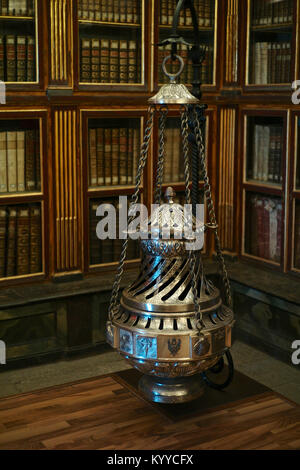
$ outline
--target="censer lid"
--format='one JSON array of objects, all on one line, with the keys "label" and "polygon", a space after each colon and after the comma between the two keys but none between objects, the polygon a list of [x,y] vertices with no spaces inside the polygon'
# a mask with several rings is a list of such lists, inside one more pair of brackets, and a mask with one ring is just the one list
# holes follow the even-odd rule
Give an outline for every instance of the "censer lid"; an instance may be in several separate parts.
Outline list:
[{"label": "censer lid", "polygon": [[[168,187],[165,194],[166,203],[158,205],[154,210],[149,218],[145,220],[141,223],[138,231],[140,234],[142,239],[162,239],[160,240],[179,239],[185,241],[194,241],[199,235],[203,234],[205,230],[205,226],[204,222],[195,217],[192,213],[192,204],[184,206],[173,201],[176,194],[172,187]],[[127,234],[131,234],[131,230],[128,230]]]}]

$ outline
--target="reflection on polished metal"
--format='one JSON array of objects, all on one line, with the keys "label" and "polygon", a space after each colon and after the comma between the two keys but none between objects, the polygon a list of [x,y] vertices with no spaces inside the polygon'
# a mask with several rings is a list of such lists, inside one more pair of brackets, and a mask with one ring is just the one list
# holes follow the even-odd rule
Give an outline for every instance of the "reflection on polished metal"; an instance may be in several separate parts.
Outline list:
[{"label": "reflection on polished metal", "polygon": [[[192,285],[192,274],[189,262],[189,252],[186,248],[186,239],[174,239],[174,233],[179,229],[183,229],[184,222],[183,207],[170,198],[168,204],[164,204],[164,209],[159,217],[154,218],[157,222],[155,239],[141,240],[142,259],[140,272],[135,282],[122,293],[119,310],[107,330],[108,341],[133,366],[151,378],[143,378],[140,383],[140,389],[150,400],[167,403],[177,403],[191,400],[203,394],[203,385],[199,374],[214,366],[231,345],[231,331],[233,324],[233,312],[222,303],[219,290],[205,277],[200,252],[196,252],[196,273],[197,293],[200,303],[203,326],[201,332],[203,336],[200,349],[194,347],[199,341],[199,334],[196,323],[194,299]],[[163,239],[165,221],[162,215],[167,213],[166,206],[174,216],[169,239]],[[170,194],[172,190],[169,187],[166,193]],[[182,220],[182,227],[178,225]]]}]

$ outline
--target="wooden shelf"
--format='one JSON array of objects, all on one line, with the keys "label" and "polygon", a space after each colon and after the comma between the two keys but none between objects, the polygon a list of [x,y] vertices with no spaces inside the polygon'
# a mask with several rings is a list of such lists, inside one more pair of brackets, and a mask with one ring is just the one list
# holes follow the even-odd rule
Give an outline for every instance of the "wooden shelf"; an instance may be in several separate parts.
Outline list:
[{"label": "wooden shelf", "polygon": [[109,27],[136,28],[141,28],[141,24],[132,23],[112,22],[107,22],[95,20],[78,20],[79,25],[89,25],[87,24]]},{"label": "wooden shelf", "polygon": [[271,30],[269,31],[288,29],[292,29],[293,27],[293,23],[279,23],[281,24],[277,24],[259,25],[255,25],[251,26],[251,30],[254,31],[262,31],[262,32]]},{"label": "wooden shelf", "polygon": [[35,19],[35,17],[29,16],[1,16],[0,14],[0,20],[6,20],[13,21],[11,20],[24,21],[34,21]]}]

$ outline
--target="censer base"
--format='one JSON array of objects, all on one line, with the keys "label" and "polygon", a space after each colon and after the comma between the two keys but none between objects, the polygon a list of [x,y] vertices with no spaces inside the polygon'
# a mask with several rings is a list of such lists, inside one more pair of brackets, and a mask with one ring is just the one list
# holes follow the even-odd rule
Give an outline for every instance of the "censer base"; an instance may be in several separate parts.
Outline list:
[{"label": "censer base", "polygon": [[146,398],[153,402],[173,404],[187,402],[198,398],[203,395],[205,386],[201,375],[197,374],[187,377],[169,378],[165,378],[143,375],[139,381],[139,389]]}]

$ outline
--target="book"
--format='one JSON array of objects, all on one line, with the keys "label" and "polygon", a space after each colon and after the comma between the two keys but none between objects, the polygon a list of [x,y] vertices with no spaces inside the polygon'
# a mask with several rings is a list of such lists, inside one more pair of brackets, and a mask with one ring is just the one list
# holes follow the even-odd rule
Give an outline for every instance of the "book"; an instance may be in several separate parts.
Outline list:
[{"label": "book", "polygon": [[90,237],[90,264],[93,265],[97,265],[101,263],[101,253],[100,249],[101,247],[101,243],[99,239],[97,238],[96,229],[97,224],[99,220],[96,215],[97,209],[99,204],[95,201],[92,201],[91,205],[90,206],[90,220],[89,218],[90,225],[89,229]]},{"label": "book", "polygon": [[117,40],[112,39],[110,42],[109,67],[109,71],[110,83],[117,83],[119,80],[119,41]]},{"label": "book", "polygon": [[16,81],[16,55],[15,40],[15,36],[11,35],[7,35],[6,38],[6,72],[7,80],[8,82],[12,82]]},{"label": "book", "polygon": [[0,132],[0,193],[5,193],[8,191],[7,170],[7,137],[6,132]]},{"label": "book", "polygon": [[4,206],[0,206],[0,278],[6,277],[5,276],[5,271],[6,255],[7,251],[6,242],[6,228],[7,218],[6,207]]},{"label": "book", "polygon": [[26,37],[24,36],[17,36],[17,81],[20,82],[25,82],[26,80]]},{"label": "book", "polygon": [[35,147],[35,185],[37,190],[41,190],[41,161],[40,142],[40,135],[39,130],[35,130],[34,134],[35,138],[34,141]]},{"label": "book", "polygon": [[108,6],[109,0],[102,0],[101,3],[101,21],[105,21],[104,22],[108,21]]},{"label": "book", "polygon": [[6,267],[6,277],[10,277],[16,275],[16,256],[17,242],[16,244],[17,238],[17,211],[16,207],[10,206],[8,208],[8,217],[7,238],[7,242]]},{"label": "book", "polygon": [[23,131],[18,131],[17,133],[16,131],[17,141],[17,192],[21,192],[25,191],[25,132]]},{"label": "book", "polygon": [[81,78],[82,82],[91,82],[91,40],[85,38],[81,40]]},{"label": "book", "polygon": [[85,20],[89,19],[89,7],[88,9],[89,4],[89,0],[82,0],[81,11],[81,18]]},{"label": "book", "polygon": [[117,185],[119,181],[119,148],[120,144],[119,140],[119,128],[113,128],[111,132],[111,138],[112,140],[111,145],[111,149],[112,171],[112,183],[113,185]]},{"label": "book", "polygon": [[131,185],[132,183],[133,185],[133,128],[128,128],[128,132],[127,135],[128,139],[127,156],[127,184]]},{"label": "book", "polygon": [[105,144],[104,149],[104,167],[105,181],[105,185],[111,185],[112,183],[112,130],[109,128],[105,128],[104,131],[104,140]]},{"label": "book", "polygon": [[29,259],[29,249],[30,231],[30,227],[29,223],[30,219],[29,209],[28,206],[22,206],[17,209],[17,264],[16,275],[25,275],[30,272]]},{"label": "book", "polygon": [[134,128],[133,133],[133,162],[132,166],[133,170],[133,179],[132,183],[134,184],[135,182],[139,160],[140,152],[140,129],[138,128]]},{"label": "book", "polygon": [[92,22],[95,18],[95,11],[94,0],[88,0],[88,19],[92,20]]},{"label": "book", "polygon": [[109,40],[107,39],[101,39],[100,44],[101,44],[100,55],[100,79],[101,83],[109,83]]},{"label": "book", "polygon": [[36,164],[35,159],[35,147],[34,143],[35,139],[34,130],[27,130],[25,134],[25,152],[26,156],[25,167],[25,185],[26,191],[33,191],[36,187],[35,168]]},{"label": "book", "polygon": [[34,82],[36,79],[36,70],[35,49],[35,38],[31,36],[27,36],[27,81],[30,82]]},{"label": "book", "polygon": [[96,137],[96,129],[89,129],[89,156],[90,178],[90,186],[97,186],[97,158]]},{"label": "book", "polygon": [[96,140],[96,150],[97,156],[96,154],[97,166],[97,185],[99,186],[104,184],[104,129],[102,128],[97,128],[96,133],[97,133]]},{"label": "book", "polygon": [[140,80],[140,75],[138,71],[137,49],[137,45],[136,41],[129,41],[129,45],[128,58],[129,56],[128,63],[128,83],[132,83],[139,82]]},{"label": "book", "polygon": [[4,53],[4,38],[6,38],[2,35],[0,35],[0,80],[5,81],[5,70]]},{"label": "book", "polygon": [[127,155],[128,139],[128,135],[127,128],[120,128],[119,133],[120,131],[120,137],[119,158],[119,184],[123,185],[127,183]]},{"label": "book", "polygon": [[100,81],[100,41],[97,39],[92,39],[91,61],[91,72],[92,82],[95,83],[99,83]]},{"label": "book", "polygon": [[11,132],[7,132],[7,162],[8,184],[8,192],[17,192],[17,132]]},{"label": "book", "polygon": [[294,240],[294,258],[293,263],[295,268],[300,269],[300,204],[297,202],[295,206],[295,219]]},{"label": "book", "polygon": [[40,206],[36,205],[30,206],[30,273],[36,273],[41,271],[41,213]]},{"label": "book", "polygon": [[[120,64],[119,68],[120,74],[120,83],[126,83],[129,81],[128,70],[129,72],[129,67],[133,67],[134,72],[136,67],[135,61],[135,57],[133,60],[133,66],[129,65],[132,58],[129,59],[128,42],[127,40],[120,40]],[[131,79],[131,74],[130,77]]]}]

